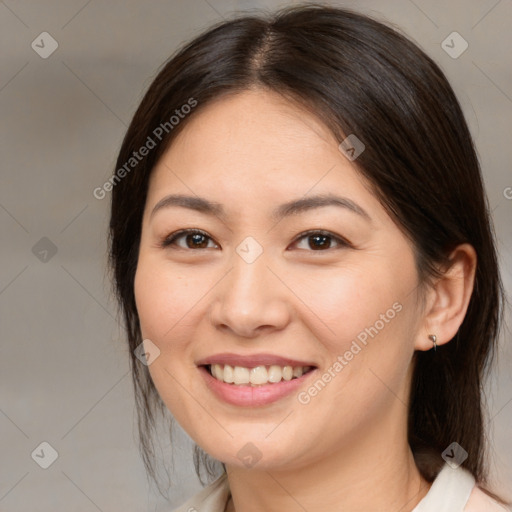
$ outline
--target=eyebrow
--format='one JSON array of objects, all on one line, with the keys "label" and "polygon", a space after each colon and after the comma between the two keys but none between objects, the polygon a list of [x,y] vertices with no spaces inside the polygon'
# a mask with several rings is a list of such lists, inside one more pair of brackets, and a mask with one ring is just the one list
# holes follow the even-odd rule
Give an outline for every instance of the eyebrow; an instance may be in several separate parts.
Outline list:
[{"label": "eyebrow", "polygon": [[[273,210],[271,217],[274,221],[279,221],[285,217],[322,207],[333,206],[344,208],[360,216],[371,223],[371,218],[367,212],[355,202],[347,198],[338,196],[331,194],[322,194],[320,195],[305,197],[282,204]],[[216,202],[197,196],[192,196],[177,194],[172,194],[165,197],[158,201],[150,215],[150,219],[158,211],[166,208],[178,206],[186,208],[207,214],[216,216],[222,219],[226,219],[226,213],[221,203]]]}]

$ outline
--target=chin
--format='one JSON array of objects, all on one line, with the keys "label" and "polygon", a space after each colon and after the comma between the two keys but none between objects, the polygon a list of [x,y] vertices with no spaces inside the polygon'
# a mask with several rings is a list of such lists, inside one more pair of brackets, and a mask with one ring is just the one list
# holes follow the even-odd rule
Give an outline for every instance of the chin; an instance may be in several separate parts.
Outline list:
[{"label": "chin", "polygon": [[236,468],[249,470],[262,471],[288,469],[301,466],[301,454],[297,452],[296,445],[292,443],[284,445],[280,439],[260,441],[260,437],[264,439],[265,436],[260,434],[251,439],[250,433],[247,433],[240,442],[233,439],[225,441],[223,445],[220,441],[214,446],[210,437],[208,442],[204,444],[199,444],[204,451],[214,458],[227,465]]}]

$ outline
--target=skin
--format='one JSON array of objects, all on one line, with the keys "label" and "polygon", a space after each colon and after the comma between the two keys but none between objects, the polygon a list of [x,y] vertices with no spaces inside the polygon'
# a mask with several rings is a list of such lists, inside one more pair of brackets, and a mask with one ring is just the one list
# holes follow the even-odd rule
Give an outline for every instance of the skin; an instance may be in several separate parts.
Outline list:
[{"label": "skin", "polygon": [[[436,333],[438,346],[452,339],[463,319],[472,290],[476,258],[471,245],[460,245],[452,254],[453,266],[429,288],[420,287],[411,244],[385,211],[355,167],[338,149],[338,142],[321,121],[274,93],[256,89],[219,99],[193,117],[159,161],[150,179],[134,288],[143,337],[158,347],[160,354],[149,367],[154,384],[169,410],[193,440],[212,456],[226,464],[232,497],[226,510],[240,512],[265,511],[411,511],[431,487],[420,475],[407,442],[407,407],[414,351],[432,349],[428,334]],[[220,352],[251,354],[265,352],[315,362],[317,379],[349,349],[353,340],[397,302],[403,307],[307,405],[299,402],[295,393],[272,404],[252,408],[232,406],[215,397],[200,377],[195,361]],[[332,192],[349,199],[367,212],[370,220],[345,208],[328,205],[273,221],[269,212],[282,203],[308,196]],[[177,193],[207,198],[225,206],[225,219],[178,206],[160,209],[151,216],[154,207],[165,195]],[[160,242],[184,227],[206,231],[203,248],[189,248],[185,236],[164,249]],[[335,239],[327,239],[327,248],[317,249],[307,236],[297,241],[297,236],[309,229],[323,229],[348,240],[350,245],[338,245]],[[260,244],[264,252],[250,265],[236,253],[236,247],[249,235]],[[236,453],[250,441],[262,457],[253,467],[246,467]]]}]

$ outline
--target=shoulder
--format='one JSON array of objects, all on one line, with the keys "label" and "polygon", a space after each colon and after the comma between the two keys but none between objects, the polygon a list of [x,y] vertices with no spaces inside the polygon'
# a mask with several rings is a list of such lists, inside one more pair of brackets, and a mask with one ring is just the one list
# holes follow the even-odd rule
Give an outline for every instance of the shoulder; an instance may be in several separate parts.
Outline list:
[{"label": "shoulder", "polygon": [[224,473],[209,485],[205,487],[179,507],[172,510],[172,512],[224,512],[230,493],[227,477],[228,476]]},{"label": "shoulder", "polygon": [[475,485],[470,495],[467,503],[465,509],[464,507],[464,512],[507,512],[506,508],[484,492],[476,485]]}]

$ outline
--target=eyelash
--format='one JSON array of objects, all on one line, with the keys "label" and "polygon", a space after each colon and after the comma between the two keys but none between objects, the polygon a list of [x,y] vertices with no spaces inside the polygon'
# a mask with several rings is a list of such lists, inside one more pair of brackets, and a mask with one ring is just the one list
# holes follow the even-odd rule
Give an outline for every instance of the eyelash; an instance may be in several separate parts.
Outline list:
[{"label": "eyelash", "polygon": [[[330,247],[326,249],[319,249],[317,250],[311,249],[307,252],[326,252],[330,250],[339,249],[345,247],[354,247],[347,240],[328,231],[315,229],[317,230],[309,230],[299,234],[292,243],[294,244],[306,237],[316,235],[328,237],[335,241],[338,245],[338,247]],[[175,241],[182,237],[191,234],[199,234],[213,241],[213,239],[204,231],[197,229],[183,229],[169,235],[162,240],[160,244],[161,248],[168,248],[173,245],[176,245]],[[178,249],[191,250],[195,250],[208,249],[204,248],[194,249],[177,246]]]}]

